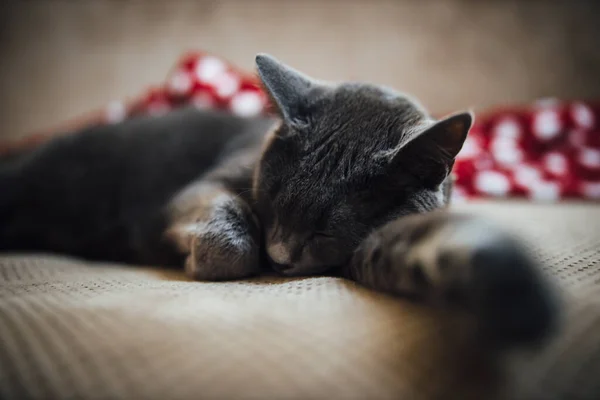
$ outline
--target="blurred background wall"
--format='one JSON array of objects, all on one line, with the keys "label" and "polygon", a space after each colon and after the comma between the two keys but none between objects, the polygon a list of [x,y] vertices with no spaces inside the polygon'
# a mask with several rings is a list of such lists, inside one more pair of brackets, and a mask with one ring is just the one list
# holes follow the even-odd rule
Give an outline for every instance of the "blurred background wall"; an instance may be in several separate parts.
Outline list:
[{"label": "blurred background wall", "polygon": [[139,94],[148,85],[160,83],[182,52],[193,49],[203,49],[219,54],[247,69],[253,68],[253,57],[256,52],[268,52],[316,77],[333,80],[356,79],[379,82],[416,95],[428,107],[435,112],[527,101],[540,97],[555,96],[566,98],[600,98],[600,1],[492,1],[442,0],[438,1],[318,0],[243,0],[217,1],[155,0],[133,1],[99,0],[4,0],[0,6],[0,137],[15,137],[56,124],[119,98]]}]

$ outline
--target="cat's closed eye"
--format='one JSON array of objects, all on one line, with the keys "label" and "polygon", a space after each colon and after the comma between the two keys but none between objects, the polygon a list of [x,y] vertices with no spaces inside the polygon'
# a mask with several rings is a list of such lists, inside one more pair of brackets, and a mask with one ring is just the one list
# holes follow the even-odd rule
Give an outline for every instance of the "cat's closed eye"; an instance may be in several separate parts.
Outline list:
[{"label": "cat's closed eye", "polygon": [[330,232],[320,231],[316,231],[309,237],[312,239],[316,238],[327,239],[332,239],[336,236],[334,234]]},{"label": "cat's closed eye", "polygon": [[343,241],[342,237],[326,232],[315,232],[309,236],[306,242],[307,246],[319,251],[331,251],[332,248],[337,248]]}]

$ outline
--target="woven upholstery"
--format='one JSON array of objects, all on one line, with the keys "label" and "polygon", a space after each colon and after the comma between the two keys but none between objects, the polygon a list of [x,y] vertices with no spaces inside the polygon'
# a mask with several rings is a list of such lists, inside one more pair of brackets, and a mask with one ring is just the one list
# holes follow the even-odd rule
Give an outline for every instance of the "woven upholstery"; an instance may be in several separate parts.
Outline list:
[{"label": "woven upholstery", "polygon": [[487,359],[470,338],[468,324],[459,324],[460,315],[437,315],[434,310],[367,291],[349,282],[328,277],[295,279],[268,277],[239,282],[209,283],[187,281],[177,272],[112,265],[93,265],[64,257],[31,255],[7,255],[0,257],[0,398],[179,399],[331,399],[442,399],[493,398],[491,393],[501,389],[505,396],[528,399],[600,399],[600,207],[590,204],[543,205],[485,202],[456,207],[486,215],[526,236],[534,252],[543,260],[547,272],[555,278],[568,305],[561,334],[542,350],[516,353],[500,359]]}]

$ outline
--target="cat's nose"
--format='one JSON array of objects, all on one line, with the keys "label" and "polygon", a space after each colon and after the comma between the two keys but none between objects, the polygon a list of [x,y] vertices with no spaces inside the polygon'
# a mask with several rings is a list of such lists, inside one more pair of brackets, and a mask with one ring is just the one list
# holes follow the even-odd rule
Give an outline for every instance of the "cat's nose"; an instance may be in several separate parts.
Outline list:
[{"label": "cat's nose", "polygon": [[284,244],[280,243],[275,243],[267,246],[267,253],[270,260],[272,268],[276,271],[281,273],[292,268],[290,252]]},{"label": "cat's nose", "polygon": [[267,254],[274,264],[285,265],[291,265],[291,254],[287,247],[281,242],[276,243],[270,244],[267,247]]}]

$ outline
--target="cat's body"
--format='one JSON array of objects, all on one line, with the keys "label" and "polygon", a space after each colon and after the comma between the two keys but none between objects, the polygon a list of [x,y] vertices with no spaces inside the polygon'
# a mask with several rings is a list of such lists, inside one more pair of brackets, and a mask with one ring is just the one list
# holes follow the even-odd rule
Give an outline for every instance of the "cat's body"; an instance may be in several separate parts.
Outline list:
[{"label": "cat's body", "polygon": [[[31,152],[14,157],[0,164],[0,192],[2,196],[2,228],[0,232],[0,249],[5,250],[62,252],[89,259],[117,261],[138,264],[167,265],[182,266],[181,255],[171,249],[165,241],[164,232],[167,226],[167,205],[176,194],[193,181],[198,179],[233,153],[242,151],[258,156],[264,136],[276,122],[272,118],[240,118],[224,112],[199,110],[191,107],[177,110],[163,116],[140,116],[115,125],[98,126],[52,140]],[[251,171],[232,185],[239,185],[239,191],[250,194],[252,175]]]},{"label": "cat's body", "polygon": [[162,117],[143,117],[58,138],[30,152],[0,162],[0,251],[54,251],[92,259],[161,265],[184,265],[189,277],[205,280],[239,279],[257,274],[267,265],[287,276],[335,272],[376,290],[454,302],[472,311],[488,337],[502,344],[529,343],[547,335],[556,320],[553,301],[534,263],[521,247],[501,231],[478,220],[437,210],[447,205],[452,165],[472,123],[472,116],[465,112],[437,122],[412,100],[387,88],[355,83],[329,85],[318,83],[267,56],[258,56],[259,73],[282,118],[239,118],[218,112],[183,109]]}]

